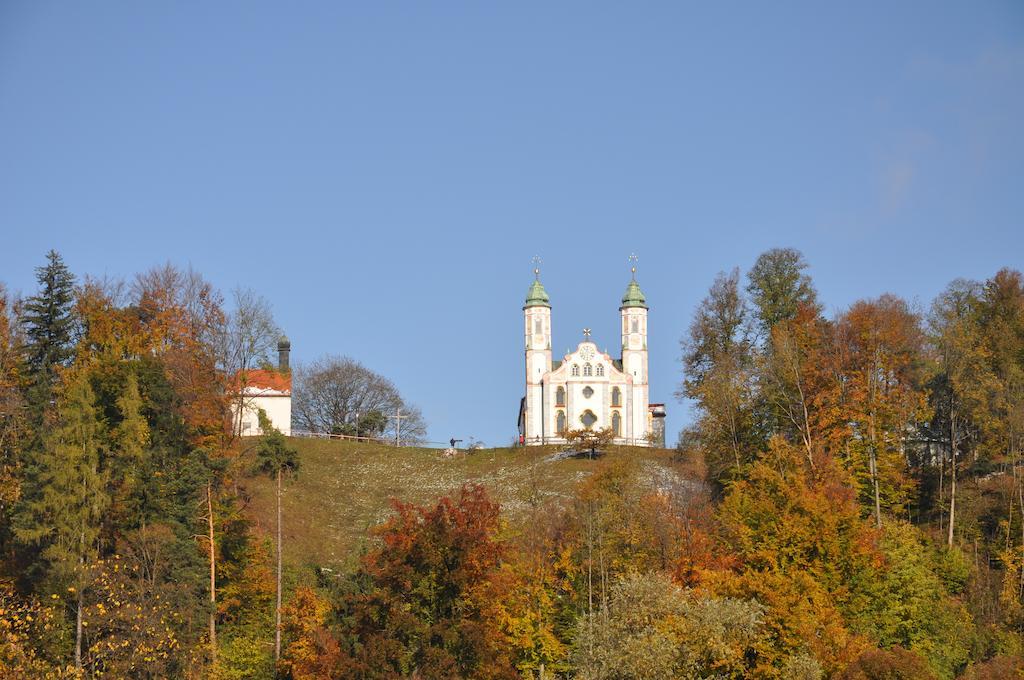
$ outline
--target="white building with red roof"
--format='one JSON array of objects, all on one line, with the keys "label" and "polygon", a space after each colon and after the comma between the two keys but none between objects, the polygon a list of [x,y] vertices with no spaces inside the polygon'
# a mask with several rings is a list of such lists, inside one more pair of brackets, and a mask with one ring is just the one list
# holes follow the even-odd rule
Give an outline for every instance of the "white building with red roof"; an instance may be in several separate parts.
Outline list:
[{"label": "white building with red roof", "polygon": [[286,337],[282,337],[278,344],[279,360],[277,369],[259,369],[242,371],[236,376],[235,387],[235,397],[232,401],[234,431],[242,436],[253,436],[263,434],[259,424],[259,411],[263,409],[273,426],[287,436],[291,435],[291,412],[292,378],[289,368],[290,343]]}]

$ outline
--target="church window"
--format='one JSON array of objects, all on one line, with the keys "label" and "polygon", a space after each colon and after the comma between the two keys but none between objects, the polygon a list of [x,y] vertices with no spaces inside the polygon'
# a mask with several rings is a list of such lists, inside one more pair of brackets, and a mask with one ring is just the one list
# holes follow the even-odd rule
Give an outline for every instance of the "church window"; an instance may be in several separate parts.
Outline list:
[{"label": "church window", "polygon": [[572,367],[571,371],[571,375],[577,378],[580,374],[580,369],[579,365],[574,364]]},{"label": "church window", "polygon": [[637,333],[639,329],[638,319],[633,319],[632,322],[631,326],[631,330],[633,333]]},{"label": "church window", "polygon": [[534,323],[534,333],[539,335],[542,334],[542,323],[540,319],[536,319]]},{"label": "church window", "polygon": [[618,411],[614,411],[612,415],[611,421],[612,425],[612,429],[615,436],[621,436],[621,417]]},{"label": "church window", "polygon": [[589,377],[593,375],[593,368],[590,363],[586,363],[583,368],[583,374],[585,377]]},{"label": "church window", "polygon": [[621,406],[621,390],[617,387],[613,387],[611,394],[611,406]]},{"label": "church window", "polygon": [[604,376],[604,368],[603,364],[598,364],[596,367],[596,374],[599,378]]},{"label": "church window", "polygon": [[589,398],[593,396],[594,392],[594,390],[589,386],[587,386],[583,389],[582,393],[584,397],[589,399]]},{"label": "church window", "polygon": [[566,400],[565,402],[566,395],[564,387],[559,386],[556,391],[556,406],[565,406]]},{"label": "church window", "polygon": [[556,423],[556,430],[559,435],[563,434],[566,430],[566,417],[565,412],[561,410],[557,412]]},{"label": "church window", "polygon": [[586,429],[591,429],[598,420],[596,416],[592,411],[588,409],[581,415],[580,420]]}]

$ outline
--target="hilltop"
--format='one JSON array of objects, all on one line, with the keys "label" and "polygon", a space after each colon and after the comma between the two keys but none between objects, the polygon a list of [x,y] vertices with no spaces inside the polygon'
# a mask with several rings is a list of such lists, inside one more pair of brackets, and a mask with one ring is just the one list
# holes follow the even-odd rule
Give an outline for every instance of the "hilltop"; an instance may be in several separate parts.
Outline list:
[{"label": "hilltop", "polygon": [[[347,562],[365,539],[368,529],[388,518],[391,498],[418,504],[429,504],[468,482],[482,483],[500,504],[507,519],[514,524],[533,501],[562,497],[568,498],[573,488],[599,463],[593,460],[558,457],[558,447],[499,448],[481,449],[446,459],[440,450],[404,447],[349,441],[289,438],[289,444],[299,451],[301,468],[297,477],[287,482],[283,505],[287,561],[337,567]],[[248,513],[259,531],[269,535],[275,527],[275,489],[270,479],[254,475],[239,482],[248,498]],[[606,456],[633,456],[641,461],[641,473],[654,487],[664,478],[684,474],[670,450],[633,447],[611,447]]]}]

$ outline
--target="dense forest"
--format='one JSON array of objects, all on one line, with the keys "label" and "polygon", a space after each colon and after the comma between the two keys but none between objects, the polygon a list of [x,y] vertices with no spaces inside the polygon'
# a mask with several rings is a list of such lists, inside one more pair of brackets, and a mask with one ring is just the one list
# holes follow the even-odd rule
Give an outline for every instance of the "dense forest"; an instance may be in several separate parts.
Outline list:
[{"label": "dense forest", "polygon": [[161,266],[124,283],[73,275],[54,251],[37,270],[38,289],[21,300],[0,290],[0,676],[33,678],[543,678],[616,679],[697,678],[1018,678],[1024,673],[1024,286],[1020,272],[1004,268],[985,281],[954,280],[926,310],[890,294],[859,301],[834,316],[827,315],[799,251],[778,248],[764,253],[747,273],[723,273],[713,282],[683,338],[679,395],[694,404],[694,421],[680,436],[670,478],[651,480],[633,451],[607,446],[568,495],[536,498],[525,521],[510,521],[485,485],[466,485],[422,507],[395,500],[392,512],[341,571],[283,555],[282,533],[255,525],[246,506],[246,480],[268,476],[278,494],[303,467],[297,447],[268,424],[262,437],[239,438],[229,416],[237,377],[265,360],[274,324],[257,298],[241,292],[225,297],[194,271]]}]

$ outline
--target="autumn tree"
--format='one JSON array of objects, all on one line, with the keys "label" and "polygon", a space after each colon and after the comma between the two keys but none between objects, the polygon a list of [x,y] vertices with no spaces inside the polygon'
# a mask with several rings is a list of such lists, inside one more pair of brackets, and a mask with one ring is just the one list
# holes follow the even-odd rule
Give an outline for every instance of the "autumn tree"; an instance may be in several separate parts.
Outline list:
[{"label": "autumn tree", "polygon": [[24,470],[23,449],[28,437],[25,403],[21,393],[21,369],[22,363],[16,337],[17,330],[6,289],[0,284],[0,553],[9,554],[11,539],[11,514],[20,494],[20,481]]},{"label": "autumn tree", "polygon": [[[236,410],[240,414],[246,407],[244,392],[247,372],[262,365],[270,365],[270,356],[282,333],[274,321],[270,304],[266,299],[250,289],[236,288],[231,293],[232,308],[225,316],[221,339],[221,361],[226,374],[237,378]],[[242,419],[238,417],[233,435],[241,436]]]},{"label": "autumn tree", "polygon": [[415,674],[425,678],[475,677],[480,678],[518,678],[508,651],[501,622],[500,607],[503,594],[494,591],[504,548],[496,539],[499,511],[481,486],[466,485],[454,498],[442,498],[435,507],[420,507],[394,502],[395,515],[376,531],[382,545],[366,555],[353,578],[354,589],[342,599],[339,615],[344,622],[340,638],[342,657],[337,676],[365,678]]},{"label": "autumn tree", "polygon": [[688,337],[682,341],[684,378],[679,395],[696,401],[699,416],[694,432],[713,467],[712,474],[718,477],[745,464],[760,446],[754,418],[754,394],[751,381],[753,365],[753,340],[750,314],[739,287],[739,271],[735,270],[729,274],[720,274],[696,312],[690,326]]},{"label": "autumn tree", "polygon": [[749,677],[751,670],[750,662],[763,635],[762,607],[756,603],[729,598],[707,598],[684,590],[663,575],[653,574],[627,575],[612,586],[609,610],[594,626],[581,623],[576,649],[578,677],[585,679],[605,678],[611,680],[658,680],[662,678],[738,678]]},{"label": "autumn tree", "polygon": [[317,680],[330,677],[340,663],[340,647],[327,622],[331,612],[331,602],[308,586],[300,586],[296,590],[292,599],[283,609],[284,633],[289,642],[284,652],[280,666],[291,680]]},{"label": "autumn tree", "polygon": [[884,295],[876,300],[856,302],[837,322],[837,342],[841,344],[844,358],[844,412],[853,429],[847,443],[847,460],[861,487],[861,497],[872,509],[877,527],[881,527],[883,508],[899,516],[913,496],[914,490],[907,468],[909,437],[913,424],[927,417],[927,403],[923,387],[923,335],[918,316],[912,312],[904,301],[892,295]]},{"label": "autumn tree", "polygon": [[929,337],[935,356],[937,371],[929,385],[929,400],[934,415],[930,424],[943,444],[943,451],[939,459],[940,483],[948,452],[950,474],[947,537],[947,545],[953,546],[956,525],[959,460],[978,445],[979,426],[986,429],[989,416],[986,412],[989,394],[993,393],[995,377],[991,372],[986,349],[977,320],[981,288],[973,282],[959,280],[953,282],[934,302],[929,320]]},{"label": "autumn tree", "polygon": [[[185,427],[187,442],[194,452],[185,468],[195,488],[188,491],[204,498],[200,505],[190,498],[188,506],[200,508],[195,519],[202,521],[209,569],[209,587],[208,637],[212,657],[216,659],[216,525],[217,492],[220,487],[230,433],[226,395],[227,378],[218,367],[220,341],[224,331],[224,315],[221,295],[193,269],[181,270],[169,264],[138,274],[131,288],[131,299],[148,340],[150,355],[159,361],[174,395],[171,405]],[[205,470],[196,469],[195,462]]]},{"label": "autumn tree", "polygon": [[227,427],[226,376],[218,369],[219,341],[223,334],[224,316],[221,295],[200,275],[191,269],[183,271],[168,264],[138,275],[131,289],[131,302],[136,308],[143,328],[148,337],[151,354],[160,359],[170,383],[177,395],[177,410],[189,429],[189,437],[194,445],[213,451],[223,451],[230,433]]},{"label": "autumn tree", "polygon": [[763,457],[751,465],[745,477],[732,485],[719,511],[723,537],[736,558],[736,567],[707,576],[712,591],[720,595],[756,600],[765,606],[764,622],[773,644],[760,650],[757,674],[763,677],[780,677],[789,657],[808,652],[829,672],[835,672],[870,644],[866,638],[850,627],[844,619],[858,611],[866,598],[863,579],[869,578],[879,558],[868,527],[864,525],[844,471],[831,460],[823,457],[812,471],[800,447],[775,436]]},{"label": "autumn tree", "polygon": [[927,662],[919,655],[899,647],[888,649],[874,649],[866,651],[841,673],[835,676],[837,680],[937,680],[937,676],[928,666]]},{"label": "autumn tree", "polygon": [[26,498],[16,525],[16,535],[23,541],[41,546],[41,555],[49,567],[52,580],[72,594],[76,625],[74,659],[76,669],[82,670],[84,592],[92,583],[91,565],[98,559],[100,548],[99,542],[103,515],[109,504],[105,473],[100,469],[101,427],[96,417],[95,396],[84,374],[72,375],[57,410],[55,428],[46,436],[33,481],[34,492]]},{"label": "autumn tree", "polygon": [[96,561],[91,567],[95,578],[86,595],[86,605],[83,612],[83,625],[89,629],[88,643],[83,652],[83,665],[92,676],[161,678],[180,673],[184,667],[183,651],[177,633],[182,617],[171,598],[166,584],[155,584],[143,577],[138,568],[119,555]]},{"label": "autumn tree", "polygon": [[817,457],[826,452],[835,454],[846,433],[842,404],[843,385],[842,370],[834,342],[834,326],[819,316],[815,307],[804,304],[798,308],[792,317],[780,320],[771,329],[771,343],[759,357],[758,370],[760,396],[776,431],[802,446],[809,464],[813,467]]},{"label": "autumn tree", "polygon": [[613,442],[616,437],[615,432],[610,428],[604,428],[599,430],[586,429],[568,430],[564,432],[562,436],[566,441],[566,446],[568,450],[577,450],[581,448],[587,450],[591,459],[599,450],[607,447]]}]

